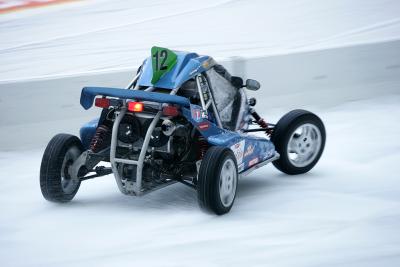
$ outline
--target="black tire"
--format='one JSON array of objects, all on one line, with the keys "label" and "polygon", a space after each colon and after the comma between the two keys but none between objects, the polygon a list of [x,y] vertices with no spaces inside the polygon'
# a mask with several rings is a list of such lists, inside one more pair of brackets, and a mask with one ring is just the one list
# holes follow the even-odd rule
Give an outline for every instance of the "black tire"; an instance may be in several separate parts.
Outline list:
[{"label": "black tire", "polygon": [[[274,143],[276,151],[280,154],[280,158],[272,163],[279,170],[287,174],[293,175],[306,173],[314,167],[322,155],[324,149],[326,138],[326,134],[324,125],[321,119],[317,115],[305,110],[298,109],[289,112],[280,119],[276,125],[270,140]],[[305,162],[305,166],[300,165],[296,166],[293,160],[290,159],[288,148],[290,139],[295,133],[296,130],[303,125],[314,125],[310,127],[312,128],[316,136],[319,132],[314,129],[318,129],[320,134],[320,146],[316,145],[315,151],[312,157],[310,156],[309,162]],[[309,147],[311,143],[307,143],[307,138],[297,140],[300,149],[302,145]],[[313,126],[317,127],[313,128]]]},{"label": "black tire", "polygon": [[[213,212],[218,215],[221,215],[229,212],[233,205],[236,196],[238,181],[238,175],[236,159],[232,151],[228,148],[216,146],[212,146],[207,151],[202,161],[199,172],[198,179],[197,188],[199,204],[204,210]],[[221,172],[224,165],[232,173],[226,176],[230,177],[229,182],[225,183],[227,189],[230,190],[226,199],[222,194],[222,190],[220,190],[220,186],[225,180],[221,180]],[[220,199],[224,198],[224,200]]]},{"label": "black tire", "polygon": [[[73,160],[83,152],[83,146],[79,138],[75,136],[67,134],[58,134],[51,139],[45,150],[42,160],[40,171],[40,185],[42,194],[46,200],[54,202],[67,202],[73,199],[80,186],[80,181],[76,181],[70,178],[66,170],[72,164]],[[64,159],[66,161],[63,168]]]}]

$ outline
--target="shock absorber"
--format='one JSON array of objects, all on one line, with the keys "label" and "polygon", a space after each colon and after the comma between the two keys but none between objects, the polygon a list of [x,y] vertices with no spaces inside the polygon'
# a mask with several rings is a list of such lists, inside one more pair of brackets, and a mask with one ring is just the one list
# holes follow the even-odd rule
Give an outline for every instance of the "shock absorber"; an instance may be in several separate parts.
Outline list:
[{"label": "shock absorber", "polygon": [[260,127],[266,130],[267,135],[271,136],[270,135],[272,134],[271,130],[268,126],[268,123],[262,118],[259,115],[252,107],[250,110],[250,112],[251,114],[255,120],[258,125],[260,125]]},{"label": "shock absorber", "polygon": [[203,159],[203,158],[209,147],[208,143],[203,136],[199,136],[198,141],[199,152],[198,157],[199,160]]},{"label": "shock absorber", "polygon": [[91,151],[96,153],[100,151],[100,150],[104,148],[104,144],[106,144],[106,142],[110,137],[110,128],[107,126],[103,124],[99,126],[98,126],[96,130],[96,132],[91,141],[90,148]]}]

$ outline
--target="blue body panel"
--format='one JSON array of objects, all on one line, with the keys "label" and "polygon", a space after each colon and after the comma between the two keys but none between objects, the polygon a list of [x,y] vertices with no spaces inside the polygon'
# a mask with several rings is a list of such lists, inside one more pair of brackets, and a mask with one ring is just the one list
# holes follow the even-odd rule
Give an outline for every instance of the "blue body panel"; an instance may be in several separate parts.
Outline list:
[{"label": "blue body panel", "polygon": [[177,62],[175,66],[170,71],[160,78],[160,80],[153,85],[151,82],[153,75],[152,61],[151,57],[147,58],[144,62],[142,68],[142,73],[137,83],[141,86],[151,86],[168,89],[172,89],[180,87],[183,83],[192,78],[196,75],[209,69],[214,64],[212,58],[208,56],[200,56],[195,53],[184,52],[178,51],[174,51],[177,55]]},{"label": "blue body panel", "polygon": [[101,87],[83,87],[81,94],[80,103],[85,109],[89,109],[93,104],[94,98],[98,95],[116,97],[123,99],[131,99],[147,101],[151,101],[161,103],[166,103],[177,104],[183,106],[189,106],[190,104],[188,99],[180,96],[163,94],[161,93],[149,92],[137,90],[131,90],[115,88]]},{"label": "blue body panel", "polygon": [[95,134],[96,130],[98,126],[99,118],[95,119],[93,119],[93,120],[83,125],[80,129],[80,138],[85,149],[89,149],[90,144],[92,139]]},{"label": "blue body panel", "polygon": [[231,149],[235,155],[237,161],[239,173],[244,171],[256,164],[263,161],[267,160],[275,155],[275,148],[272,142],[268,139],[251,135],[234,132],[220,128],[208,119],[209,118],[201,116],[201,107],[196,105],[190,105],[190,109],[186,108],[182,108],[183,116],[194,125],[207,140],[211,145],[227,147]]}]

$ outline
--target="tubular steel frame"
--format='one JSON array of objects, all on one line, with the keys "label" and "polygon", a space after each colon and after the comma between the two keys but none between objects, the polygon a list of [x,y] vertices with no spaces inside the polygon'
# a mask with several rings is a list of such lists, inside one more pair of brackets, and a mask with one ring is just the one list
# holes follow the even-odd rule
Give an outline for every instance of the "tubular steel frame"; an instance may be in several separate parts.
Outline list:
[{"label": "tubular steel frame", "polygon": [[[176,182],[172,180],[156,186],[150,189],[144,190],[142,185],[144,161],[145,161],[146,154],[149,148],[149,143],[154,130],[162,114],[162,111],[158,111],[154,117],[146,133],[138,159],[134,160],[119,158],[116,157],[116,151],[118,144],[118,130],[121,122],[127,111],[127,107],[126,100],[123,100],[123,104],[120,111],[116,112],[116,116],[113,127],[112,132],[110,152],[110,163],[119,189],[123,194],[139,196]],[[206,78],[203,74],[198,74],[195,78],[203,113],[207,114],[207,110],[211,106],[217,122],[218,126],[222,128],[222,125],[218,110],[217,110],[210,87]],[[124,184],[118,170],[117,163],[136,165],[136,182],[133,183],[133,187],[129,188]],[[256,165],[242,173],[239,174],[239,177],[243,177],[252,171],[270,162],[279,158],[279,154],[277,152],[273,157]],[[126,89],[138,90],[138,85],[133,86],[140,76],[139,72],[130,83]],[[170,95],[175,95],[180,88],[171,89]],[[207,102],[205,102],[204,95],[202,95],[208,93],[209,98]],[[153,91],[155,87],[149,87],[144,91]]]},{"label": "tubular steel frame", "polygon": [[[120,191],[125,194],[132,194],[138,196],[142,195],[147,192],[143,190],[142,182],[143,178],[143,168],[146,154],[149,148],[149,143],[154,130],[162,114],[162,111],[158,111],[154,117],[146,133],[139,156],[138,160],[131,160],[116,157],[116,151],[118,144],[118,130],[121,122],[127,111],[127,107],[126,100],[123,100],[123,104],[119,112],[116,112],[116,116],[113,127],[112,132],[110,154],[110,161],[115,178]],[[206,79],[200,74],[195,77],[198,91],[200,96],[203,112],[207,113],[207,109],[212,106],[219,127],[222,127],[220,118]],[[136,182],[133,183],[133,188],[130,190],[124,185],[121,177],[118,171],[117,163],[136,165]],[[139,77],[140,73],[135,76],[126,89],[131,89]],[[160,185],[147,191],[151,191],[165,186],[176,181],[171,181]],[[210,97],[206,104],[204,101],[203,93],[207,93],[207,90]],[[180,88],[175,88],[170,93],[170,95],[175,95]],[[206,83],[206,88],[203,90],[201,82],[202,77]],[[155,87],[150,87],[144,90],[147,91],[153,91]],[[132,89],[134,90],[138,90],[138,84]]]}]

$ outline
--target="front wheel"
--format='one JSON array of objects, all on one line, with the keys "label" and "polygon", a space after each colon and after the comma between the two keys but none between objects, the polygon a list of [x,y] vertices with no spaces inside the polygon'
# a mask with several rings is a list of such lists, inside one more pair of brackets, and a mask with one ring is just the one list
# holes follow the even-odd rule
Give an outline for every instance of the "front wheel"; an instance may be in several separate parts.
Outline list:
[{"label": "front wheel", "polygon": [[223,147],[213,146],[208,149],[202,161],[199,172],[198,179],[198,198],[200,206],[206,210],[211,211],[219,215],[229,212],[233,205],[236,195],[238,180],[238,170],[235,156],[231,150]]},{"label": "front wheel", "polygon": [[45,150],[42,160],[40,171],[40,185],[42,194],[46,200],[57,202],[68,202],[75,196],[80,186],[80,180],[75,177],[71,177],[69,169],[77,158],[83,153],[83,146],[79,138],[75,136],[67,134],[58,134],[51,139]]},{"label": "front wheel", "polygon": [[306,173],[314,167],[320,158],[324,149],[326,137],[325,128],[320,118],[307,110],[293,110],[282,117],[275,126],[271,139],[275,146],[276,150],[280,155],[279,159],[273,162],[274,166],[282,172],[292,175]]}]

